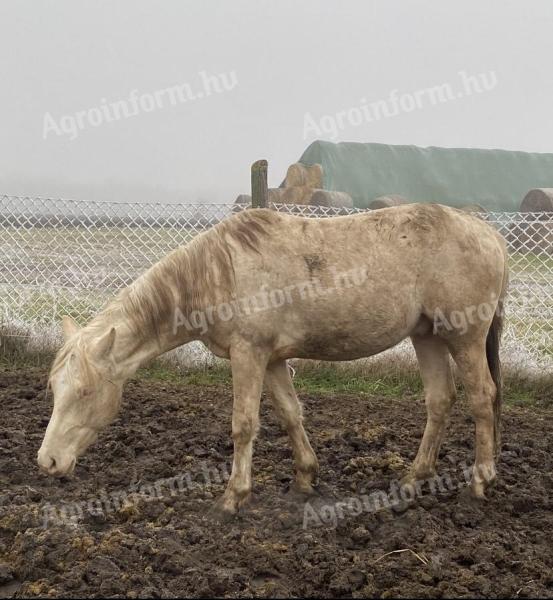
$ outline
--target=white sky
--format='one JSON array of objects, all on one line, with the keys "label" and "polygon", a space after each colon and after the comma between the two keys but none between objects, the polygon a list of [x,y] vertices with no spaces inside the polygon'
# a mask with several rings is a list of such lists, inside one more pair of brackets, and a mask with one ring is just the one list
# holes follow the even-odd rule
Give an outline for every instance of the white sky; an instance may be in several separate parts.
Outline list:
[{"label": "white sky", "polygon": [[[456,0],[369,0],[359,1],[303,0],[161,1],[1,0],[0,11],[0,193],[34,194],[109,199],[179,199],[224,202],[249,189],[249,166],[257,158],[269,159],[270,185],[279,185],[288,164],[297,160],[312,138],[304,139],[304,119],[307,112],[316,119],[358,105],[363,97],[370,101],[388,98],[393,89],[407,93],[447,82],[459,86],[459,70],[472,74],[495,72],[498,81],[493,90],[362,125],[344,127],[336,140],[464,147],[486,147],[553,152],[553,79],[551,72],[553,49],[553,2],[546,0]],[[64,115],[126,98],[134,88],[141,94],[188,82],[197,88],[201,70],[216,74],[235,72],[237,85],[230,91],[94,127],[86,126],[72,142],[67,134],[42,136],[46,112],[57,121]]]}]

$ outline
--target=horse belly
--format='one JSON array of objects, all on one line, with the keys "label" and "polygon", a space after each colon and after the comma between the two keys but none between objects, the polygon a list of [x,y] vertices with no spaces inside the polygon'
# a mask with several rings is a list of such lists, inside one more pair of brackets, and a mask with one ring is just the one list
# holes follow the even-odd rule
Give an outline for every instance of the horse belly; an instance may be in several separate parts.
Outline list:
[{"label": "horse belly", "polygon": [[375,355],[399,343],[405,337],[399,336],[396,338],[392,338],[376,340],[359,340],[354,338],[340,339],[335,338],[329,339],[315,334],[305,339],[299,346],[297,350],[296,357],[309,359],[331,361],[347,361]]},{"label": "horse belly", "polygon": [[413,311],[412,315],[404,314],[397,319],[397,315],[390,315],[390,320],[371,319],[370,315],[357,319],[335,319],[335,325],[322,322],[318,324],[311,322],[307,328],[296,327],[284,328],[288,330],[280,333],[275,354],[280,358],[301,358],[334,361],[346,361],[374,355],[394,346],[407,337],[416,326],[418,315]]}]

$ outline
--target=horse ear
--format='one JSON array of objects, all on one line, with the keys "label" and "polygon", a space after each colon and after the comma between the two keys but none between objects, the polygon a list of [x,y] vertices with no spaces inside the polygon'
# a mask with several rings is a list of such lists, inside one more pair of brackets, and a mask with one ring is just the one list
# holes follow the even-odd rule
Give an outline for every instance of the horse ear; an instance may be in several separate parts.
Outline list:
[{"label": "horse ear", "polygon": [[107,356],[111,351],[113,347],[115,340],[116,335],[116,331],[113,326],[107,333],[102,335],[94,344],[94,350],[100,358],[108,357]]},{"label": "horse ear", "polygon": [[78,332],[80,328],[76,322],[71,317],[67,316],[62,316],[62,329],[65,340],[69,340],[72,336]]}]

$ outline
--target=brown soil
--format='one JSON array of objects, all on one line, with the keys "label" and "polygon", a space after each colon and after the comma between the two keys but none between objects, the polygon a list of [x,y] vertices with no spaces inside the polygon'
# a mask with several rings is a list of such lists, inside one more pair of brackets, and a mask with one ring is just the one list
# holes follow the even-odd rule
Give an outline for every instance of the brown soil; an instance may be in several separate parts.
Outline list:
[{"label": "brown soil", "polygon": [[[303,528],[305,502],[289,491],[293,469],[289,445],[267,402],[263,404],[261,429],[254,454],[254,496],[250,505],[232,523],[218,524],[207,512],[225,484],[205,467],[225,474],[231,459],[230,425],[231,393],[225,387],[199,387],[140,380],[127,384],[123,413],[82,459],[70,479],[57,481],[40,474],[34,460],[50,414],[50,401],[44,398],[45,373],[36,369],[0,371],[0,596],[147,597],[210,596],[351,597],[553,597],[553,443],[550,412],[531,408],[505,409],[503,455],[499,467],[499,481],[485,502],[476,503],[457,490],[425,494],[413,502],[403,502],[383,510],[355,515],[345,511],[336,528],[329,523]],[[359,395],[303,395],[307,429],[321,465],[320,496],[311,503],[322,517],[324,503],[387,489],[414,456],[424,425],[424,406],[415,398],[393,399]],[[453,481],[461,480],[460,464],[472,460],[473,426],[462,403],[456,407],[439,462],[439,473],[449,472]],[[136,492],[112,511],[86,505],[81,516],[61,518],[59,509],[70,503],[108,497],[115,492],[130,491],[133,484]],[[155,499],[145,486],[183,473],[186,486],[160,488]]]}]

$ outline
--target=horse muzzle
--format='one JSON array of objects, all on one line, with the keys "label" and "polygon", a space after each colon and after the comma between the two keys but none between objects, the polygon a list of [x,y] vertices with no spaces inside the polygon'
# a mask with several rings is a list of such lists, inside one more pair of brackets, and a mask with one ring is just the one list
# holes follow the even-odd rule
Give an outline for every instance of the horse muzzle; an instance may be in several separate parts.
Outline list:
[{"label": "horse muzzle", "polygon": [[76,461],[76,457],[72,455],[64,456],[50,452],[46,449],[41,448],[38,453],[37,460],[39,466],[42,471],[47,474],[54,477],[62,477],[71,474],[75,467]]}]

